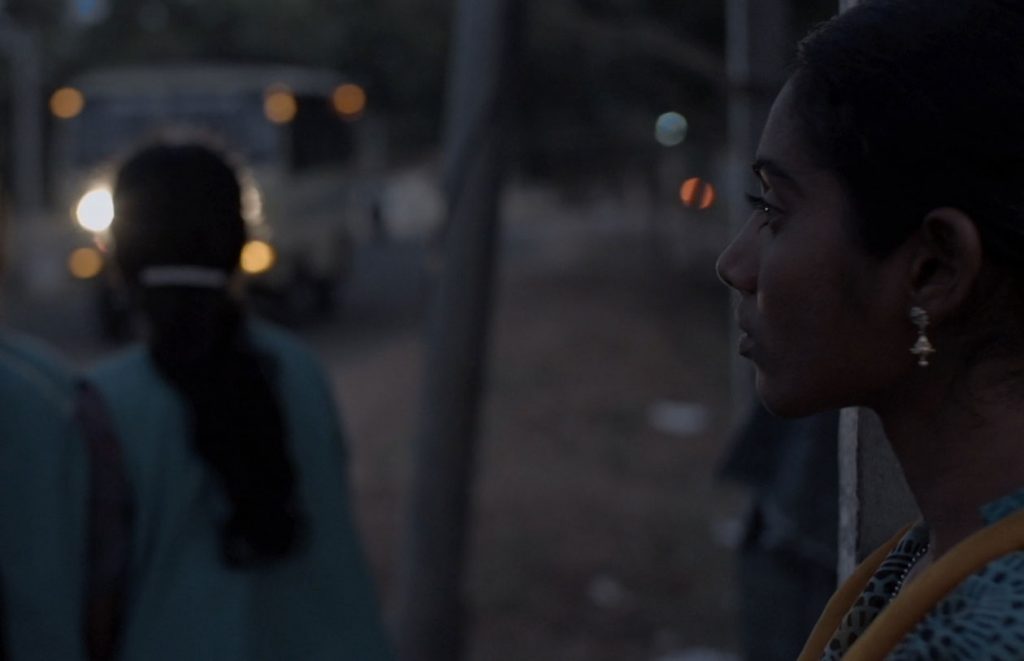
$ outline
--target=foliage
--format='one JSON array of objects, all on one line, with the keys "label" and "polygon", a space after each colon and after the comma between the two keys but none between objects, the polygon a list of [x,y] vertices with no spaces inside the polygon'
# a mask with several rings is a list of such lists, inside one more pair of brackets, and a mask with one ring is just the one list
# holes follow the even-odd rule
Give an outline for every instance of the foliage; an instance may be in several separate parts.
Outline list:
[{"label": "foliage", "polygon": [[[651,167],[664,150],[653,141],[653,124],[659,114],[672,110],[686,115],[691,128],[684,148],[692,158],[705,159],[726,140],[726,98],[725,63],[726,14],[723,0],[547,0],[534,3],[525,62],[527,83],[522,118],[524,137],[520,142],[525,170],[535,175],[567,178],[612,175]],[[837,0],[771,0],[780,11],[790,12],[793,37],[835,12]]]},{"label": "foliage", "polygon": [[[670,109],[684,113],[691,121],[690,147],[700,150],[724,139],[724,2],[720,0],[515,0],[528,8],[519,68],[519,98],[514,109],[520,129],[517,143],[522,164],[529,173],[545,176],[622,170],[651,157],[650,130],[657,115]],[[45,32],[48,82],[51,87],[79,70],[102,64],[179,59],[241,59],[322,65],[342,70],[368,87],[372,111],[387,114],[394,145],[411,150],[438,143],[453,0],[109,0],[109,16],[94,26],[78,26],[66,17],[64,7],[69,0],[6,0],[7,15]],[[789,0],[800,22],[828,15],[836,0]]]},{"label": "foliage", "polygon": [[[615,174],[649,158],[655,146],[650,134],[657,115],[672,109],[686,114],[699,129],[694,133],[698,142],[713,143],[723,138],[724,16],[721,1],[706,0],[681,3],[669,0],[550,0],[534,4],[525,57],[526,82],[522,119],[530,134],[521,141],[524,168],[537,176],[590,177],[600,173]],[[680,55],[678,44],[687,44],[685,53],[708,65],[706,71]]]},{"label": "foliage", "polygon": [[52,25],[60,22],[64,15],[64,0],[6,0],[2,4],[4,11],[7,15],[20,23],[27,25],[39,26]]}]

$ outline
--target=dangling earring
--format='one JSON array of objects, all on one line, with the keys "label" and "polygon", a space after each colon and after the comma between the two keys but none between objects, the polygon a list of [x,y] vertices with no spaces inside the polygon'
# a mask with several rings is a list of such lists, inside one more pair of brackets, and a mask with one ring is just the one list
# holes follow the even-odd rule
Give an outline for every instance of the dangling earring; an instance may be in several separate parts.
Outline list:
[{"label": "dangling earring", "polygon": [[910,310],[909,316],[913,324],[917,327],[919,335],[914,345],[909,351],[918,357],[918,365],[924,367],[929,365],[928,357],[936,351],[926,334],[926,330],[929,323],[929,318],[927,312],[922,308],[914,305]]}]

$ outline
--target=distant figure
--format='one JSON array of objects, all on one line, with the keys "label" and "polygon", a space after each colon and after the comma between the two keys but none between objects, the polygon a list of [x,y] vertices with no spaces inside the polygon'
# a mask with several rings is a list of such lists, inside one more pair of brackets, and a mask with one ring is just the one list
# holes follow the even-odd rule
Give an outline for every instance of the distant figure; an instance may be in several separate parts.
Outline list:
[{"label": "distant figure", "polygon": [[221,154],[201,144],[152,145],[135,153],[121,166],[115,184],[114,258],[146,323],[145,341],[98,365],[89,373],[120,444],[132,516],[124,546],[111,539],[99,562],[105,565],[124,548],[123,613],[111,613],[106,624],[116,630],[108,639],[124,661],[319,661],[391,659],[391,653],[350,508],[346,457],[341,427],[327,378],[314,357],[288,333],[247,316],[236,294],[236,270],[246,237],[238,175]]},{"label": "distant figure", "polygon": [[791,661],[798,656],[811,629],[834,590],[837,581],[838,511],[838,412],[830,412],[789,421],[772,415],[761,404],[755,404],[727,457],[722,470],[723,477],[737,481],[749,489],[751,504],[738,556],[741,642],[744,658],[753,661]]},{"label": "distant figure", "polygon": [[85,660],[86,654],[83,621],[86,595],[85,576],[88,482],[88,452],[73,423],[75,382],[72,371],[44,345],[10,331],[0,331],[0,658],[10,661]]}]

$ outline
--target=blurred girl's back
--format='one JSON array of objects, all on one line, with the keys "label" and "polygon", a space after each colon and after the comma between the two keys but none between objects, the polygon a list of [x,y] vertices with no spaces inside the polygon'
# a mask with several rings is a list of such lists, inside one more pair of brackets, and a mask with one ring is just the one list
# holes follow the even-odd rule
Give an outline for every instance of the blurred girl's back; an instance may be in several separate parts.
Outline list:
[{"label": "blurred girl's back", "polygon": [[129,538],[125,608],[119,648],[123,659],[309,660],[390,658],[371,583],[349,509],[343,437],[328,383],[316,360],[288,333],[246,317],[230,286],[245,238],[237,175],[217,152],[197,144],[152,146],[137,153],[121,167],[115,189],[116,220],[113,228],[117,262],[147,321],[147,341],[97,366],[90,375],[110,411],[113,429],[121,442],[134,517]]}]

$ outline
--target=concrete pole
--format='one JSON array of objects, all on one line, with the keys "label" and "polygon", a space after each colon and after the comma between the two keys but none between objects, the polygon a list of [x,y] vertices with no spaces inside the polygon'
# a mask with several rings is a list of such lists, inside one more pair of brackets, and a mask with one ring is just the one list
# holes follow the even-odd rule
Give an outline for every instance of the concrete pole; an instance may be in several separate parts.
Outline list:
[{"label": "concrete pole", "polygon": [[840,502],[838,575],[840,580],[846,577],[863,558],[888,539],[897,529],[919,517],[915,502],[877,416],[871,410],[860,408],[848,408],[841,411],[839,435],[839,496]]},{"label": "concrete pole", "polygon": [[[838,572],[840,581],[848,575],[859,561],[885,541],[901,526],[919,517],[915,502],[877,416],[867,409],[849,408],[841,412],[839,435],[840,514],[839,529],[839,559]],[[839,0],[840,12],[856,5],[858,0]]]},{"label": "concrete pole", "polygon": [[449,213],[443,239],[444,258],[429,316],[429,338],[413,478],[409,498],[407,526],[400,565],[398,654],[401,661],[459,661],[464,655],[468,624],[463,589],[474,490],[476,440],[487,352],[487,340],[499,228],[498,203],[505,158],[505,128],[508,110],[515,106],[515,85],[511,75],[512,57],[519,41],[521,3],[514,0],[460,0],[457,5],[445,135],[444,183]]},{"label": "concrete pole", "polygon": [[37,35],[31,30],[18,26],[9,20],[0,18],[0,49],[9,62],[13,80],[13,98],[14,102],[12,136],[14,170],[13,175],[13,192],[16,218],[26,218],[38,215],[43,207],[43,109],[41,105],[41,58]]}]

